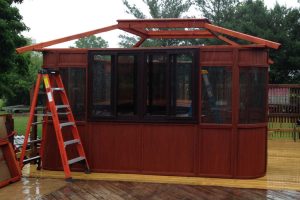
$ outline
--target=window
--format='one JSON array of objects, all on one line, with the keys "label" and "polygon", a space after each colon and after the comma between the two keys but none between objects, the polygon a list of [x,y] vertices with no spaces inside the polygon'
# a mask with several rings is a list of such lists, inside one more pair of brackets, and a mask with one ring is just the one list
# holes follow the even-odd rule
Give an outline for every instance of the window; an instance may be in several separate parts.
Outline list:
[{"label": "window", "polygon": [[202,89],[202,103],[201,122],[204,123],[231,124],[232,118],[232,101],[231,103],[232,95],[232,77],[230,68],[222,67],[203,67],[201,71],[202,77],[202,83],[201,81]]},{"label": "window", "polygon": [[147,86],[146,115],[151,115],[153,116],[158,115],[162,116],[167,114],[167,66],[166,55],[147,55],[146,58],[146,66]]},{"label": "window", "polygon": [[175,92],[174,98],[175,106],[175,113],[174,113],[176,117],[191,117],[193,112],[192,105],[192,88],[193,90],[192,81],[192,74],[193,58],[192,54],[179,54],[177,55],[173,55],[172,58],[172,63],[174,63],[173,67],[175,67],[175,74],[175,88],[174,92]]},{"label": "window", "polygon": [[112,116],[113,112],[112,107],[111,97],[112,75],[112,62],[113,56],[109,55],[97,55],[97,54],[92,56],[92,71],[91,75],[92,87],[92,102],[91,113],[93,117],[102,116]]},{"label": "window", "polygon": [[86,115],[85,110],[86,101],[85,103],[86,91],[86,70],[85,68],[73,67],[69,67],[67,68],[60,68],[60,72],[68,98],[75,119],[78,120],[84,120]]},{"label": "window", "polygon": [[240,68],[240,98],[239,119],[239,123],[248,124],[253,123],[266,122],[266,114],[267,82],[267,68],[252,67],[250,68]]},{"label": "window", "polygon": [[135,56],[131,55],[120,55],[122,56],[118,56],[117,71],[117,115],[120,116],[129,116],[136,115],[137,112],[136,107],[137,109],[136,96],[136,85],[137,87],[136,80],[137,78],[136,73],[137,69],[136,68]]},{"label": "window", "polygon": [[196,94],[196,88],[193,86],[196,81],[198,75],[195,61],[196,60],[194,50],[169,50],[156,52],[146,50],[137,52],[135,51],[106,51],[102,53],[99,51],[90,51],[90,64],[89,68],[90,84],[89,104],[90,110],[89,119],[104,119],[106,118],[118,120],[139,120],[143,121],[156,120],[166,121],[182,119],[190,120],[194,120],[195,115],[193,111]]}]

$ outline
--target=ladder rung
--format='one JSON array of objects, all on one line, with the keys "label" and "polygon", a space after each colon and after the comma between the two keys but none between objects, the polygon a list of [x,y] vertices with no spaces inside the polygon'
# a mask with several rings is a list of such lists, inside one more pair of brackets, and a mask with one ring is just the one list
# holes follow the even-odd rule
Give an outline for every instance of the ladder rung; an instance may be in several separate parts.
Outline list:
[{"label": "ladder rung", "polygon": [[58,115],[66,115],[70,114],[70,112],[57,112]]},{"label": "ladder rung", "polygon": [[53,115],[49,112],[48,113],[34,114],[35,116],[39,116],[44,117],[45,116],[49,116],[49,117]]},{"label": "ladder rung", "polygon": [[27,143],[31,144],[38,143],[42,141],[41,139],[36,139],[38,140],[32,140],[29,142]]},{"label": "ladder rung", "polygon": [[32,161],[36,160],[41,159],[41,156],[37,156],[33,157],[23,160],[23,163],[26,164],[31,162]]},{"label": "ladder rung", "polygon": [[77,162],[79,162],[86,159],[84,158],[86,157],[78,157],[73,159],[72,159],[68,161],[68,163],[69,165],[73,164]]},{"label": "ladder rung", "polygon": [[43,110],[47,108],[42,106],[38,106],[34,108],[36,109],[34,110]]},{"label": "ladder rung", "polygon": [[60,124],[60,128],[67,126],[73,126],[76,124],[73,122],[64,122],[66,123],[62,123]]},{"label": "ladder rung", "polygon": [[69,108],[69,105],[56,105],[56,108],[59,109],[65,108]]},{"label": "ladder rung", "polygon": [[33,122],[32,125],[36,125],[41,124],[45,121],[40,121],[36,122]]},{"label": "ladder rung", "polygon": [[69,145],[77,143],[80,143],[80,140],[78,139],[75,139],[71,140],[64,142],[65,148],[68,144]]},{"label": "ladder rung", "polygon": [[64,91],[64,88],[52,88],[52,91]]}]

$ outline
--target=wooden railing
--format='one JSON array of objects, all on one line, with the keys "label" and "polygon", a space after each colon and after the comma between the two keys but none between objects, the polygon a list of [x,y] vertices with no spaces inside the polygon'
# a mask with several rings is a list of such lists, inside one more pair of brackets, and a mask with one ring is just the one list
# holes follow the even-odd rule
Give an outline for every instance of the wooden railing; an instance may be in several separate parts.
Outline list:
[{"label": "wooden railing", "polygon": [[296,125],[296,121],[300,119],[300,85],[286,85],[288,84],[280,85],[275,85],[271,84],[269,87],[268,110],[268,119],[269,123],[268,124],[269,138],[273,139],[277,138],[294,139],[294,140],[299,139],[299,129]]}]

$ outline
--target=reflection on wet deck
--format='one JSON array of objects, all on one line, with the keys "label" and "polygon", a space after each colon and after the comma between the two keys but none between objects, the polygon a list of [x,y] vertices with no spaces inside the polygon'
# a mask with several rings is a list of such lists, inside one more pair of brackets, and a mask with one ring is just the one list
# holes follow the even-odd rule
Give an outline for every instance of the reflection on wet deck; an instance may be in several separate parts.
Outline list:
[{"label": "reflection on wet deck", "polygon": [[[229,187],[247,188],[268,189],[275,189],[279,190],[283,189],[296,190],[300,190],[300,142],[287,141],[273,140],[269,140],[268,149],[268,162],[267,175],[261,178],[257,179],[244,180],[228,179],[207,178],[191,177],[165,176],[142,175],[128,174],[97,173],[85,174],[81,172],[71,172],[74,179],[94,180],[126,181],[146,182],[179,184],[198,185],[205,185]],[[45,170],[41,171],[34,170],[35,168],[31,168],[30,177],[64,178],[64,172],[50,171]]]},{"label": "reflection on wet deck", "polygon": [[[286,195],[292,199],[300,199],[300,194],[294,190],[300,191],[300,142],[270,140],[268,148],[268,170],[266,176],[258,179],[244,180],[221,179],[211,178],[184,177],[123,174],[99,173],[85,174],[81,172],[72,172],[73,179],[92,180],[99,180],[97,181],[76,181],[71,184],[67,184],[64,180],[64,172],[41,170],[43,171],[36,171],[34,166],[25,168],[23,171],[31,178],[23,178],[21,182],[15,183],[0,190],[0,199],[7,199],[13,195],[21,195],[11,199],[25,199],[42,196],[48,194],[47,198],[54,199],[51,194],[61,196],[64,198],[70,194],[64,194],[64,191],[74,191],[76,194],[81,192],[82,188],[95,186],[90,192],[102,188],[104,197],[107,191],[112,194],[117,191],[122,190],[126,190],[130,191],[137,188],[143,188],[144,192],[150,191],[154,192],[156,188],[166,187],[166,190],[174,191],[169,194],[162,193],[171,198],[175,190],[182,191],[182,194],[176,193],[179,197],[184,197],[185,191],[195,191],[198,196],[201,192],[215,193],[211,191],[216,191],[221,197],[224,192],[232,194],[229,199],[235,198],[240,199],[244,198],[236,198],[236,194],[243,194],[254,193],[258,195],[252,197],[260,199],[266,199],[273,195],[283,199]],[[265,189],[263,190],[251,190],[233,189],[235,188],[246,188]],[[121,191],[117,199],[126,199],[123,195],[127,196]],[[127,195],[138,195],[129,192]],[[162,185],[153,183],[167,183]],[[158,192],[155,196],[159,198]],[[94,195],[98,196],[97,191]],[[90,194],[81,194],[89,196]],[[110,192],[108,188],[112,188]]]},{"label": "reflection on wet deck", "polygon": [[10,200],[17,199],[15,200],[27,199],[25,200],[32,199],[36,199],[40,198],[45,195],[55,191],[61,188],[67,184],[63,179],[57,179],[35,178],[29,178],[25,177],[20,181],[12,184],[0,189],[0,199],[3,200]]}]

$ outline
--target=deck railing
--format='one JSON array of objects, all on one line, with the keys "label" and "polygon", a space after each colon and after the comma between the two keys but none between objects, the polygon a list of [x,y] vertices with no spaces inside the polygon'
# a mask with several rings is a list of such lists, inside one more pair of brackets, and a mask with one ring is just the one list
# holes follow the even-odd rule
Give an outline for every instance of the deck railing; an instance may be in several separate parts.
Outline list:
[{"label": "deck railing", "polygon": [[269,138],[273,139],[278,138],[294,139],[299,139],[299,130],[298,126],[295,130],[296,121],[300,119],[300,85],[280,84],[281,85],[270,84],[268,94],[269,95],[268,102],[268,119],[269,123],[268,124]]}]

